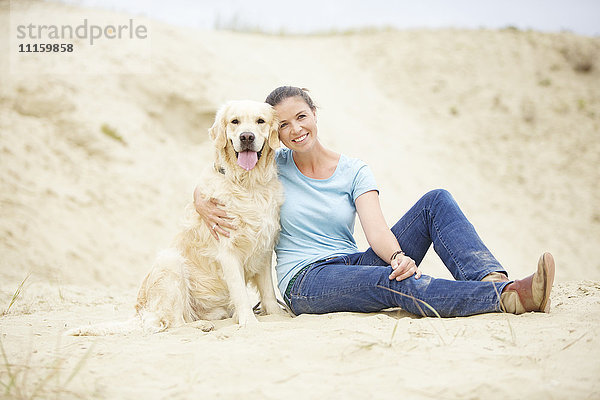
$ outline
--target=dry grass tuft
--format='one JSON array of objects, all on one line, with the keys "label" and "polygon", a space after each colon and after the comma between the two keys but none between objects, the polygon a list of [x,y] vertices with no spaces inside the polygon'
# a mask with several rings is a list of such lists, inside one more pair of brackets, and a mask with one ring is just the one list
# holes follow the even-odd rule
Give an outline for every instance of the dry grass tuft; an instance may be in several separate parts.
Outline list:
[{"label": "dry grass tuft", "polygon": [[[387,287],[379,285],[375,286],[378,287],[411,299],[412,299],[415,304],[419,310],[422,316],[426,317],[427,313],[423,309],[422,304],[427,309],[432,312],[434,316],[441,320],[442,318],[438,312],[430,305],[428,303],[413,296],[405,294]],[[444,345],[448,344],[444,338],[437,329],[434,324],[431,324],[432,327],[440,341]],[[398,319],[393,329],[390,340],[390,345],[392,344],[396,333],[399,321]],[[444,325],[447,334],[449,332]]]},{"label": "dry grass tuft", "polygon": [[[50,363],[46,365],[33,365],[31,361],[32,351],[28,352],[27,359],[24,363],[15,363],[10,361],[4,347],[2,340],[0,338],[0,350],[2,357],[2,362],[0,365],[0,390],[3,391],[0,398],[26,400],[56,398],[64,398],[67,394],[74,398],[82,398],[66,388],[70,383],[81,370],[91,353],[93,346],[91,346],[81,359],[80,358],[65,380],[61,380],[61,373],[64,369],[65,357],[57,357]],[[40,378],[32,378],[29,372],[44,370],[48,372],[42,373]]]},{"label": "dry grass tuft", "polygon": [[13,294],[11,298],[11,300],[7,308],[2,312],[1,316],[7,315],[12,307],[21,295],[22,292],[25,284],[31,275],[31,273],[29,273],[23,280],[19,285]]}]

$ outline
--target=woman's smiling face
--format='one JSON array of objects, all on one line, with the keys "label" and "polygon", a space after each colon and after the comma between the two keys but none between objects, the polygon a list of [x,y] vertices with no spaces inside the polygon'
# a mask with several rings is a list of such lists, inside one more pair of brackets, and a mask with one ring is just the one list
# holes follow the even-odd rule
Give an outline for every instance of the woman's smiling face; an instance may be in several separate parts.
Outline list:
[{"label": "woman's smiling face", "polygon": [[302,98],[298,96],[286,98],[274,107],[280,121],[279,128],[279,137],[282,143],[290,149],[301,152],[308,151],[317,140],[316,114]]}]

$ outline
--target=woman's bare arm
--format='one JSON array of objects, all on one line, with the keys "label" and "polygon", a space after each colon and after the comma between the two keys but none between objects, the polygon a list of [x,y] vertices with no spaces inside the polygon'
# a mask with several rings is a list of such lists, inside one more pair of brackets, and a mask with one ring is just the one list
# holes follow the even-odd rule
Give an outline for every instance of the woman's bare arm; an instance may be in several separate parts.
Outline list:
[{"label": "woman's bare arm", "polygon": [[413,260],[405,254],[399,253],[391,260],[392,255],[401,250],[400,246],[395,236],[388,226],[382,212],[379,200],[379,194],[375,191],[369,191],[359,196],[355,201],[356,207],[360,222],[368,242],[375,253],[383,260],[391,265],[393,271],[389,278],[391,280],[395,279],[400,281],[409,277],[415,274],[417,279],[421,276],[421,273]]}]

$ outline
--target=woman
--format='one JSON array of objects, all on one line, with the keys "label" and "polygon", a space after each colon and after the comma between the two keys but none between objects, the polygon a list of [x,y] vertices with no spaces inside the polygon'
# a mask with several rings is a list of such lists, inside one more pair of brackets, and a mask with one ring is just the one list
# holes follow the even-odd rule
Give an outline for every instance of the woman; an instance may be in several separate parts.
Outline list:
[{"label": "woman", "polygon": [[[279,173],[285,192],[285,201],[281,210],[281,233],[276,247],[278,286],[284,299],[295,314],[337,312],[341,311],[372,312],[392,307],[398,307],[418,315],[451,317],[503,311],[518,314],[530,311],[549,311],[549,297],[554,277],[554,260],[549,253],[542,254],[535,274],[519,281],[508,281],[507,273],[483,243],[450,194],[444,190],[435,190],[425,194],[390,230],[381,211],[376,183],[367,165],[360,160],[347,157],[324,147],[318,139],[316,107],[306,91],[297,87],[285,86],[275,89],[265,101],[273,106],[280,120],[279,135],[281,142],[288,148],[279,150],[276,157]],[[196,209],[218,241],[219,235],[228,236],[228,229],[235,229],[228,220],[226,212],[216,199],[203,200],[198,187],[194,193]],[[437,279],[421,274],[418,266],[432,243],[436,252],[456,280]],[[371,248],[360,253],[352,236],[356,212]]]}]

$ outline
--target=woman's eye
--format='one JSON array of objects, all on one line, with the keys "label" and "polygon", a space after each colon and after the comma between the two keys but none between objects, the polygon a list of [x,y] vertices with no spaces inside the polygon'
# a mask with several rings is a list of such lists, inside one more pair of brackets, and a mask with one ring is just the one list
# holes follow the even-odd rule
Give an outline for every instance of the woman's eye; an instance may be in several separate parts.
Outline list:
[{"label": "woman's eye", "polygon": [[256,121],[258,124],[262,124],[265,123],[264,119],[260,118]]},{"label": "woman's eye", "polygon": [[282,123],[281,125],[280,123],[279,129],[282,129],[286,127],[287,125],[287,123]]},{"label": "woman's eye", "polygon": [[234,119],[230,122],[233,124],[239,124],[239,120],[238,119]]},{"label": "woman's eye", "polygon": [[304,114],[302,114],[298,116],[298,119],[302,119],[306,117],[306,115]]}]

